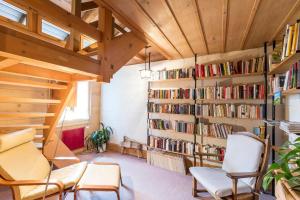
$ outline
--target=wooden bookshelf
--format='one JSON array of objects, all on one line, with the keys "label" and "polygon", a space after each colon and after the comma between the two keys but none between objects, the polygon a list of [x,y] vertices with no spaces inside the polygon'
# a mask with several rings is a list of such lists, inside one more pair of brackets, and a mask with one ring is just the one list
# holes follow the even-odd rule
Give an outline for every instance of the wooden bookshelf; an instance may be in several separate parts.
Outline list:
[{"label": "wooden bookshelf", "polygon": [[170,82],[185,81],[194,81],[194,79],[192,78],[182,78],[178,79],[166,79],[154,80],[150,80],[150,82]]},{"label": "wooden bookshelf", "polygon": [[192,117],[195,115],[191,114],[183,114],[169,113],[164,113],[154,112],[150,112],[148,113],[152,114],[156,115],[154,114],[161,115],[172,115],[179,116],[188,117]]},{"label": "wooden bookshelf", "polygon": [[165,130],[163,129],[158,129],[150,128],[150,130],[158,131],[167,133],[172,134],[179,134],[183,135],[181,134],[186,135],[193,136],[193,134],[191,133],[179,132],[172,129]]},{"label": "wooden bookshelf", "polygon": [[263,103],[264,99],[197,99],[197,103],[212,103],[212,102],[217,104],[218,103],[228,103],[233,104],[248,103],[248,102],[252,104],[259,104]]},{"label": "wooden bookshelf", "polygon": [[204,116],[198,115],[196,116],[200,118],[213,119],[226,119],[241,120],[249,120],[253,121],[251,120],[256,121],[261,121],[264,119],[258,119],[246,118],[242,118],[228,117],[220,117],[208,116]]},{"label": "wooden bookshelf", "polygon": [[[227,138],[223,138],[211,136],[203,136],[203,138],[207,138],[216,139],[223,140],[227,140]],[[200,136],[201,136],[201,135],[200,134]]]},{"label": "wooden bookshelf", "polygon": [[160,151],[168,153],[176,154],[177,155],[181,155],[189,157],[193,157],[194,156],[189,154],[178,152],[170,151],[158,148],[148,146],[147,145],[148,149],[153,150]]},{"label": "wooden bookshelf", "polygon": [[269,73],[269,74],[273,75],[274,74],[280,74],[284,73],[289,70],[290,66],[296,62],[298,62],[300,59],[300,52],[298,52],[284,59],[281,63],[272,65],[271,69]]},{"label": "wooden bookshelf", "polygon": [[151,103],[152,102],[167,103],[182,104],[194,104],[194,100],[192,99],[161,99],[151,98],[149,99]]},{"label": "wooden bookshelf", "polygon": [[254,73],[242,74],[238,74],[228,75],[222,76],[206,77],[202,77],[196,79],[198,80],[203,80],[218,79],[233,78],[245,77],[252,76],[259,76],[263,75],[263,72],[259,72],[261,73]]},{"label": "wooden bookshelf", "polygon": [[288,90],[282,91],[282,95],[285,96],[296,94],[300,94],[300,89],[292,88],[294,89],[290,89]]}]

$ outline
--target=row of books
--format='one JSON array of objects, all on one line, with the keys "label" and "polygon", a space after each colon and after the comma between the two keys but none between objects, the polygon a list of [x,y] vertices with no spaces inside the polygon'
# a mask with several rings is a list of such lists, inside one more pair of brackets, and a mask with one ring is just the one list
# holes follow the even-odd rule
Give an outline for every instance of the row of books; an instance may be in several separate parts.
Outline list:
[{"label": "row of books", "polygon": [[172,125],[170,120],[156,119],[150,119],[149,122],[150,128],[153,129],[165,130],[169,130],[172,129]]},{"label": "row of books", "polygon": [[264,107],[264,105],[259,105],[243,104],[237,105],[239,104],[197,104],[196,107],[196,114],[200,116],[207,117],[218,117],[239,118],[259,119],[263,119]]},{"label": "row of books", "polygon": [[265,137],[265,126],[260,126],[258,127],[253,127],[253,133],[262,139],[266,138]]},{"label": "row of books", "polygon": [[177,114],[181,114],[194,115],[195,113],[195,106],[190,104],[176,104],[162,103],[158,103],[150,102],[148,105],[148,112],[157,113],[162,113]]},{"label": "row of books", "polygon": [[205,156],[202,158],[206,159],[205,158],[209,160],[223,161],[224,159],[225,151],[225,147],[221,147],[216,145],[211,145],[207,144],[202,146],[202,152],[211,154],[215,154],[219,156]]},{"label": "row of books", "polygon": [[281,60],[283,60],[287,57],[299,51],[300,51],[300,42],[299,38],[300,24],[300,20],[296,20],[298,21],[294,24],[292,25],[287,24],[283,40],[283,44],[282,51]]},{"label": "row of books", "polygon": [[293,89],[294,88],[299,89],[300,87],[300,61],[299,61],[290,66],[290,67],[288,71],[286,72],[285,77],[283,88],[283,90]]},{"label": "row of books", "polygon": [[271,94],[272,95],[277,92],[282,91],[284,85],[285,79],[285,75],[277,74],[277,75],[273,77],[274,76],[270,76],[268,80],[268,94]]},{"label": "row of books", "polygon": [[232,62],[230,61],[222,63],[214,64],[206,64],[196,65],[196,69],[195,73],[197,78],[203,78],[214,77],[227,76],[239,74],[263,73],[264,59],[264,57],[257,57],[259,58],[254,58],[247,60],[243,60]]},{"label": "row of books", "polygon": [[193,89],[186,89],[181,88],[177,89],[173,89],[157,90],[150,90],[149,94],[149,98],[160,99],[193,99],[194,97],[195,90]]},{"label": "row of books", "polygon": [[[161,149],[162,150],[180,153],[191,155],[193,155],[193,149],[194,143],[189,141],[182,140],[178,140],[164,137],[159,137],[151,135],[149,137],[149,144],[151,148]],[[197,151],[200,147],[200,145],[199,144],[195,144],[195,149],[197,153],[199,151]]]},{"label": "row of books", "polygon": [[219,99],[263,99],[264,97],[264,85],[262,84],[245,84],[243,85],[233,85],[225,86],[207,87],[197,88],[196,91],[196,98],[199,99],[203,99],[207,100],[212,99],[214,100]]},{"label": "row of books", "polygon": [[194,123],[182,121],[177,121],[176,119],[175,124],[175,131],[177,132],[184,133],[193,134],[194,132]]},{"label": "row of books", "polygon": [[208,124],[201,122],[197,124],[199,125],[198,126],[197,133],[204,136],[209,137],[223,138],[226,139],[229,134],[232,134],[232,129],[234,128],[230,125],[217,123]]},{"label": "row of books", "polygon": [[169,70],[164,69],[162,70],[153,72],[153,80],[163,80],[174,79],[189,78],[193,78],[195,72],[194,67],[190,67],[188,68],[173,69]]}]

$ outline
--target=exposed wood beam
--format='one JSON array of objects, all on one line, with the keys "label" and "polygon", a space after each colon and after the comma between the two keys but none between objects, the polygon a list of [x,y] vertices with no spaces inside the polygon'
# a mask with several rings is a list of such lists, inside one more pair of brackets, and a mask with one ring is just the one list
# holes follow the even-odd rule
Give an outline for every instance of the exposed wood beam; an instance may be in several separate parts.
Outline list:
[{"label": "exposed wood beam", "polygon": [[1,70],[3,69],[19,63],[20,61],[13,59],[6,58],[2,57],[0,57],[0,70]]},{"label": "exposed wood beam", "polygon": [[269,42],[271,42],[276,39],[276,38],[280,33],[285,26],[296,11],[300,9],[299,6],[300,8],[300,0],[297,0],[293,6],[284,18],[272,36]]},{"label": "exposed wood beam", "polygon": [[125,33],[127,32],[119,25],[115,23],[113,23],[113,27],[117,29],[119,31],[124,34]]},{"label": "exposed wood beam", "polygon": [[223,0],[222,15],[222,51],[225,52],[226,50],[226,42],[228,26],[228,20],[229,8],[228,4],[229,4],[228,0]]},{"label": "exposed wood beam", "polygon": [[50,80],[61,82],[79,81],[82,80],[95,80],[96,78],[91,77],[78,74],[70,74],[58,71],[51,70],[43,68],[33,66],[19,63],[19,64],[14,65],[1,70],[0,69],[0,74],[10,74],[25,77],[35,78],[39,79]]},{"label": "exposed wood beam", "polygon": [[40,0],[19,0],[21,1],[16,1],[17,4],[21,4],[29,9],[33,9],[41,15],[54,22],[62,25],[62,26],[71,28],[77,31],[95,39],[96,40],[101,40],[101,35],[98,30],[94,27],[85,22],[79,18],[71,14],[62,8],[48,0],[38,1]]},{"label": "exposed wood beam", "polygon": [[202,20],[199,6],[198,1],[198,0],[193,1],[196,3],[192,5],[196,8],[198,18],[199,26],[200,30],[198,31],[200,31],[201,39],[205,47],[206,53],[207,54],[209,54],[209,51],[206,37],[205,32],[203,27],[203,23]]},{"label": "exposed wood beam", "polygon": [[23,63],[44,68],[54,69],[58,71],[64,71],[86,75],[91,76],[99,75],[100,71],[100,67],[99,62],[87,57],[66,49],[47,43],[35,38],[4,27],[0,25],[0,56],[18,60]]},{"label": "exposed wood beam", "polygon": [[167,59],[172,59],[172,56],[171,56],[160,46],[156,43],[154,41],[152,37],[146,33],[134,22],[127,17],[126,16],[124,13],[117,9],[113,7],[112,6],[109,1],[105,0],[94,0],[97,4],[103,6],[112,11],[114,15],[118,20],[132,31],[134,35],[142,40],[146,41],[148,43],[158,51],[163,56]]},{"label": "exposed wood beam", "polygon": [[0,84],[10,85],[19,86],[27,87],[40,88],[50,89],[61,90],[65,90],[67,87],[64,85],[57,84],[53,83],[40,82],[28,80],[19,79],[7,77],[0,77]]},{"label": "exposed wood beam", "polygon": [[98,3],[97,5],[94,1],[88,1],[90,2],[85,2],[81,3],[81,11],[84,11],[94,9],[98,7]]},{"label": "exposed wood beam", "polygon": [[96,55],[97,55],[97,53],[99,50],[98,46],[98,42],[92,44],[91,45],[84,48],[78,52],[78,53],[89,56]]},{"label": "exposed wood beam", "polygon": [[167,41],[180,56],[182,58],[183,58],[182,54],[180,52],[170,40],[164,32],[160,27],[150,15],[137,0],[134,0],[136,6],[145,16],[159,31],[162,37],[166,39]]},{"label": "exposed wood beam", "polygon": [[11,118],[31,118],[48,117],[54,117],[55,115],[55,113],[50,113],[34,112],[0,112],[0,118],[6,118],[4,119]]},{"label": "exposed wood beam", "polygon": [[90,23],[89,24],[97,28],[98,26],[98,21],[95,21]]},{"label": "exposed wood beam", "polygon": [[179,28],[181,33],[190,49],[193,54],[195,54],[195,53],[189,41],[186,36],[186,35],[183,30],[172,8],[168,0],[163,1],[165,2],[170,12],[171,12],[172,16],[176,23],[178,27]]},{"label": "exposed wood beam", "polygon": [[[75,52],[79,51],[81,48],[81,43],[80,32],[74,29],[72,29],[71,32],[70,36],[72,36],[68,39],[72,40],[71,45],[72,48],[71,49]],[[72,0],[72,4],[71,13],[75,16],[79,18],[81,18],[81,0]]]},{"label": "exposed wood beam", "polygon": [[142,61],[145,61],[146,59],[146,57],[145,56],[138,53],[138,54],[133,57]]},{"label": "exposed wood beam", "polygon": [[39,130],[42,129],[47,129],[50,127],[42,124],[14,124],[10,125],[6,124],[2,124],[4,125],[0,125],[1,130],[2,129],[7,129],[20,128],[24,129],[22,128],[34,128]]},{"label": "exposed wood beam", "polygon": [[51,99],[43,99],[27,98],[20,97],[4,96],[0,96],[0,103],[26,103],[43,104],[58,104],[62,101],[59,100]]},{"label": "exposed wood beam", "polygon": [[249,33],[251,28],[257,12],[261,0],[255,0],[253,4],[253,7],[252,7],[250,15],[245,29],[243,34],[241,42],[240,49],[244,49],[246,43],[248,38]]}]

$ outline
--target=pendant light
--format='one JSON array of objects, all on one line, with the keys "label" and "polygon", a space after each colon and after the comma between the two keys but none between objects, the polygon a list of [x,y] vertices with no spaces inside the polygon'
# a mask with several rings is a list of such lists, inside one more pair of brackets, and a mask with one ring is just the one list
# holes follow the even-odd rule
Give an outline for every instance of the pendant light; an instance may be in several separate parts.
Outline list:
[{"label": "pendant light", "polygon": [[152,74],[152,72],[150,68],[150,64],[151,60],[150,59],[151,54],[149,51],[148,57],[149,61],[148,62],[148,70],[147,67],[147,49],[151,46],[145,46],[145,64],[144,69],[140,70],[140,75],[142,79],[150,79]]}]

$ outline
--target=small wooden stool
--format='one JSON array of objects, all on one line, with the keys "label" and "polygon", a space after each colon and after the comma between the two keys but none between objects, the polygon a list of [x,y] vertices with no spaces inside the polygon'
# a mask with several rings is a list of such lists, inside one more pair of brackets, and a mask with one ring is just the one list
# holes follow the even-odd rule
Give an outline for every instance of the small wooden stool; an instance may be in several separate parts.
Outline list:
[{"label": "small wooden stool", "polygon": [[142,157],[142,149],[143,145],[142,144],[138,142],[128,138],[129,137],[124,136],[124,140],[121,144],[121,152],[122,154],[126,153],[126,150],[129,149],[135,149],[136,151],[136,155],[138,158]]}]

